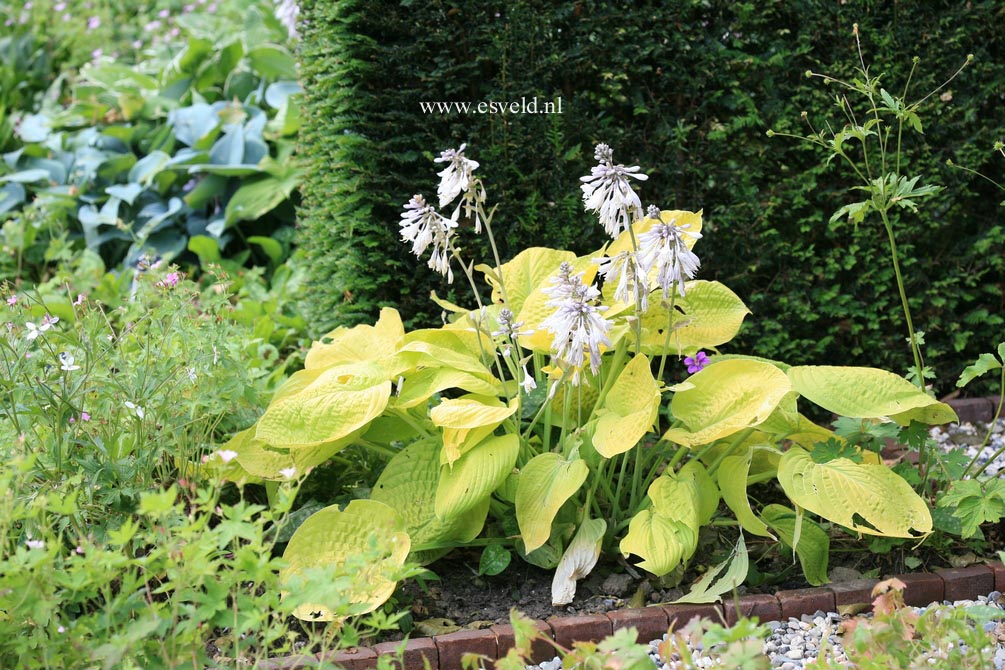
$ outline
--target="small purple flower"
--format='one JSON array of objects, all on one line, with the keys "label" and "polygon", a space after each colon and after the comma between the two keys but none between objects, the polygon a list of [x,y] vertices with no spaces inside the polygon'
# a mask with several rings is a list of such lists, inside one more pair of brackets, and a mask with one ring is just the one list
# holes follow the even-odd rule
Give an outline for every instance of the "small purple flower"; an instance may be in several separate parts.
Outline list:
[{"label": "small purple flower", "polygon": [[101,19],[97,16],[93,16],[88,19],[87,26],[88,31],[96,30],[101,24]]},{"label": "small purple flower", "polygon": [[170,10],[166,9],[163,9],[159,11],[158,16],[161,18],[166,18],[170,16]]},{"label": "small purple flower", "polygon": [[707,355],[704,351],[699,351],[692,357],[686,357],[683,362],[687,367],[689,373],[693,374],[701,370],[708,365],[710,361]]},{"label": "small purple flower", "polygon": [[8,306],[12,307],[16,305],[17,303],[17,297],[16,295],[12,295],[7,298],[7,302]]}]

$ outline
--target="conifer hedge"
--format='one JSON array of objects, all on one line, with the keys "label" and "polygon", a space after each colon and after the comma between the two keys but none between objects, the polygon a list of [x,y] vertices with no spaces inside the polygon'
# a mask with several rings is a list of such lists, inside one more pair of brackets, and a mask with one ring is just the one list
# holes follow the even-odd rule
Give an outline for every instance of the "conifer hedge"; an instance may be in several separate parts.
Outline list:
[{"label": "conifer hedge", "polygon": [[[588,251],[601,245],[603,232],[582,209],[577,178],[590,172],[593,145],[601,140],[615,148],[615,161],[641,165],[651,179],[639,188],[644,205],[705,211],[701,278],[720,280],[737,292],[754,311],[732,349],[802,363],[863,364],[905,371],[911,360],[883,228],[877,219],[859,225],[827,223],[834,211],[857,198],[851,171],[804,144],[765,132],[807,130],[802,115],[817,128],[843,123],[834,102],[835,88],[804,76],[807,70],[850,79],[858,60],[851,25],[859,23],[864,59],[892,91],[901,91],[915,55],[921,59],[910,86],[916,98],[940,85],[972,52],[975,63],[920,109],[925,135],[905,138],[906,172],[947,188],[895,223],[917,327],[926,333],[927,362],[935,366],[945,391],[972,357],[995,346],[1005,331],[1005,241],[1000,191],[984,180],[946,165],[947,158],[1001,180],[1005,159],[991,151],[994,141],[1005,137],[1005,11],[999,2],[778,0],[674,0],[670,2],[515,1],[304,0],[301,72],[307,95],[300,153],[309,166],[300,218],[300,240],[310,257],[312,274],[305,303],[317,335],[336,325],[373,321],[380,306],[394,305],[416,326],[441,318],[428,293],[450,294],[451,289],[410,255],[397,236],[400,208],[415,192],[435,196],[438,151],[466,142],[489,186],[489,203],[501,203],[495,227],[505,257],[534,244]],[[532,101],[561,102],[562,114],[424,114],[420,102]],[[472,257],[488,261],[484,242],[461,236]],[[455,286],[459,299],[469,302],[464,287]]]}]

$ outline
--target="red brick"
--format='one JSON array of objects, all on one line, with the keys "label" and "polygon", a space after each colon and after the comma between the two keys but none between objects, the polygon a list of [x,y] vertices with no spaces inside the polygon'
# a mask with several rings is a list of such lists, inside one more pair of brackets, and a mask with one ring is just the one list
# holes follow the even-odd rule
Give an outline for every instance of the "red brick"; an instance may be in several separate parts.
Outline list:
[{"label": "red brick", "polygon": [[437,648],[440,670],[462,670],[462,658],[465,654],[472,653],[483,655],[494,660],[497,656],[497,637],[491,630],[462,630],[457,632],[434,636],[433,640]]},{"label": "red brick", "polygon": [[725,618],[720,607],[714,604],[670,604],[662,607],[668,618],[668,624],[675,630],[680,629],[696,617],[706,618],[719,623],[723,622]]},{"label": "red brick", "polygon": [[1005,591],[1005,566],[1000,562],[995,562],[987,564],[994,574],[994,589],[1000,592]]},{"label": "red brick", "polygon": [[859,579],[829,584],[827,587],[835,596],[835,606],[838,607],[863,603],[868,604],[872,602],[872,590],[878,582],[873,579]]},{"label": "red brick", "polygon": [[737,613],[737,603],[731,599],[723,601],[722,606],[725,613],[726,623],[729,627],[735,625],[740,617],[757,617],[760,622],[776,621],[781,619],[781,605],[775,596],[764,594],[751,594],[739,597],[739,617]]},{"label": "red brick", "polygon": [[554,639],[560,645],[568,649],[572,647],[574,642],[598,642],[613,633],[613,626],[610,618],[602,614],[564,617],[557,616],[549,618],[548,622],[554,632]]},{"label": "red brick", "polygon": [[987,565],[974,565],[962,568],[952,568],[935,571],[942,578],[945,584],[944,599],[954,601],[969,599],[975,599],[979,596],[988,594],[995,589],[995,574]]},{"label": "red brick", "polygon": [[397,670],[424,670],[426,660],[431,668],[437,668],[439,664],[438,652],[435,642],[430,638],[417,638],[408,641],[401,656],[400,662],[397,658],[403,642],[388,642],[375,645],[373,649],[378,656],[390,656],[394,657],[393,666]]},{"label": "red brick", "polygon": [[[497,658],[503,658],[514,645],[514,636],[512,626],[508,624],[493,625],[490,629],[496,636],[497,642]],[[530,662],[536,664],[551,660],[557,655],[555,648],[547,641],[540,639],[532,642]],[[554,635],[551,627],[546,621],[535,620],[534,622],[537,627],[549,640],[554,640]]]},{"label": "red brick", "polygon": [[905,583],[904,600],[907,605],[922,607],[926,606],[933,602],[940,602],[944,596],[944,582],[938,574],[926,573],[912,573],[893,576]]},{"label": "red brick", "polygon": [[[376,667],[376,663],[377,655],[372,649],[363,647],[350,648],[351,649],[328,653],[321,656],[321,660],[325,663],[324,667],[330,667],[332,664],[346,670],[368,670]],[[311,668],[318,667],[317,665],[307,665]]]},{"label": "red brick", "polygon": [[813,614],[819,610],[826,612],[831,612],[835,610],[835,595],[831,590],[824,588],[805,588],[799,589],[779,591],[776,595],[780,603],[782,620],[786,620],[791,617],[798,618],[805,614]]},{"label": "red brick", "polygon": [[637,641],[644,644],[656,639],[660,639],[668,630],[668,618],[666,613],[661,607],[653,606],[654,607],[634,608],[615,610],[607,613],[607,617],[611,620],[613,632],[624,628],[634,627],[638,633]]},{"label": "red brick", "polygon": [[956,412],[959,419],[960,423],[975,423],[977,422],[986,423],[990,422],[995,412],[996,407],[994,401],[990,398],[957,398],[946,401]]}]

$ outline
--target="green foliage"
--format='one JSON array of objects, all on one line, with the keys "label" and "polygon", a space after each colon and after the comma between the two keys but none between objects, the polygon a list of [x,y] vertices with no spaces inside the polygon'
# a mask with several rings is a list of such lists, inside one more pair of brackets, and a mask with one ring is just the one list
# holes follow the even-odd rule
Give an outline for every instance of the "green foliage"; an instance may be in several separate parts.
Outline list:
[{"label": "green foliage", "polygon": [[132,66],[100,58],[84,66],[71,84],[69,102],[49,100],[39,108],[17,110],[15,121],[19,146],[4,154],[0,211],[4,218],[5,276],[14,279],[43,277],[53,244],[74,243],[101,254],[107,264],[133,267],[143,254],[207,262],[219,259],[222,251],[240,263],[249,260],[274,267],[288,254],[292,220],[292,197],[301,175],[292,158],[292,138],[299,127],[298,86],[292,56],[284,47],[270,42],[285,42],[286,32],[269,13],[271,2],[243,3],[247,15],[240,32],[224,31],[228,18],[192,13],[178,18],[178,38],[162,54]]},{"label": "green foliage", "polygon": [[963,538],[975,536],[980,525],[986,522],[997,523],[1005,514],[1005,481],[997,479],[981,480],[970,479],[955,481],[950,489],[939,496],[938,503],[939,507],[952,508],[952,515],[961,520]]},{"label": "green foliage", "polygon": [[[397,205],[424,186],[424,161],[434,148],[467,141],[480,147],[479,156],[493,182],[507,184],[490,195],[503,206],[497,225],[503,261],[525,248],[544,244],[585,254],[601,242],[574,193],[583,157],[600,137],[644,165],[660,165],[650,200],[666,209],[704,207],[705,221],[720,241],[703,258],[702,277],[719,280],[741,296],[753,314],[735,341],[742,349],[799,364],[839,361],[903,372],[911,360],[885,239],[872,226],[828,225],[829,214],[844,206],[858,178],[849,170],[826,164],[807,147],[766,137],[765,130],[797,132],[803,111],[818,130],[833,117],[835,87],[814,85],[802,76],[807,69],[850,80],[859,62],[850,33],[857,21],[865,56],[896,104],[916,54],[923,56],[911,82],[911,91],[932,91],[972,52],[975,63],[949,87],[910,110],[923,122],[924,135],[905,133],[903,173],[945,188],[924,198],[917,214],[895,207],[894,225],[915,325],[927,334],[926,363],[938,372],[937,392],[948,393],[947,381],[979,353],[981,328],[1000,326],[1002,247],[1005,242],[994,185],[944,165],[947,158],[990,174],[1001,173],[986,145],[1004,132],[996,111],[1005,77],[998,2],[935,3],[907,13],[887,3],[792,2],[670,4],[625,10],[621,3],[507,3],[467,3],[462,7],[420,3],[304,2],[303,15],[308,21],[300,53],[307,88],[302,148],[310,173],[304,195],[302,240],[312,261],[307,306],[317,336],[333,326],[372,321],[379,306],[396,305],[409,325],[438,323],[424,299],[432,287],[444,296],[447,287],[396,246]],[[423,114],[419,102],[518,100],[563,101],[563,114]]]}]

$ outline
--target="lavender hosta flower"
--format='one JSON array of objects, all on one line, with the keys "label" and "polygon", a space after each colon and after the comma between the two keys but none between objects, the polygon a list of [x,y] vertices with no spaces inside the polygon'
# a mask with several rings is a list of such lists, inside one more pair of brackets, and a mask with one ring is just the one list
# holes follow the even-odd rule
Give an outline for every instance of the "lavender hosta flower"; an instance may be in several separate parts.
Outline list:
[{"label": "lavender hosta flower", "polygon": [[499,328],[491,333],[492,337],[499,338],[516,338],[522,336],[533,334],[534,330],[528,330],[524,331],[520,330],[524,325],[524,321],[515,322],[513,312],[507,308],[503,308],[499,313],[497,319]]},{"label": "lavender hosta flower", "polygon": [[597,213],[601,224],[612,238],[616,238],[623,230],[628,230],[634,219],[642,218],[642,206],[639,198],[632,188],[629,177],[642,181],[648,180],[648,176],[637,172],[641,169],[637,166],[628,167],[613,163],[613,152],[607,144],[597,144],[595,151],[595,158],[599,164],[593,167],[590,176],[581,178],[584,204],[586,210]]},{"label": "lavender hosta flower", "polygon": [[603,277],[605,284],[616,284],[614,298],[620,302],[634,304],[638,306],[640,312],[645,312],[648,307],[648,285],[647,268],[642,262],[639,254],[628,251],[623,251],[615,256],[594,260],[599,266],[599,274]]},{"label": "lavender hosta flower", "polygon": [[685,357],[683,362],[687,367],[688,372],[691,374],[698,372],[708,365],[710,361],[707,355],[704,351],[699,351],[692,357]]},{"label": "lavender hosta flower", "polygon": [[479,163],[464,156],[466,144],[462,144],[458,149],[448,149],[442,152],[440,156],[433,161],[437,163],[447,163],[446,168],[437,174],[441,179],[437,192],[440,207],[444,207],[455,199],[459,194],[468,192],[472,179],[472,172],[479,167]]},{"label": "lavender hosta flower", "polygon": [[700,265],[700,259],[687,247],[685,235],[697,240],[703,236],[699,233],[688,230],[691,225],[677,226],[674,219],[665,222],[657,215],[657,222],[650,230],[638,237],[642,262],[648,273],[653,267],[657,268],[656,282],[663,292],[665,300],[675,284],[681,297],[685,296],[685,281],[694,278]]},{"label": "lavender hosta flower", "polygon": [[579,274],[572,274],[572,265],[563,263],[557,276],[552,279],[553,287],[544,291],[553,298],[547,304],[557,309],[554,313],[542,321],[541,325],[555,335],[552,345],[555,360],[573,369],[571,382],[578,385],[585,358],[585,352],[589,350],[591,372],[596,375],[601,365],[601,345],[609,347],[611,343],[607,335],[611,327],[611,322],[603,318],[602,313],[607,307],[598,307],[594,303],[601,293],[593,286],[584,285]]},{"label": "lavender hosta flower", "polygon": [[416,195],[404,206],[406,211],[401,214],[401,240],[412,243],[412,253],[419,258],[431,244],[432,251],[428,266],[448,278],[448,283],[452,283],[453,275],[449,264],[450,254],[450,238],[458,224],[455,220],[445,218],[437,212],[433,206],[427,204],[422,195]]}]

